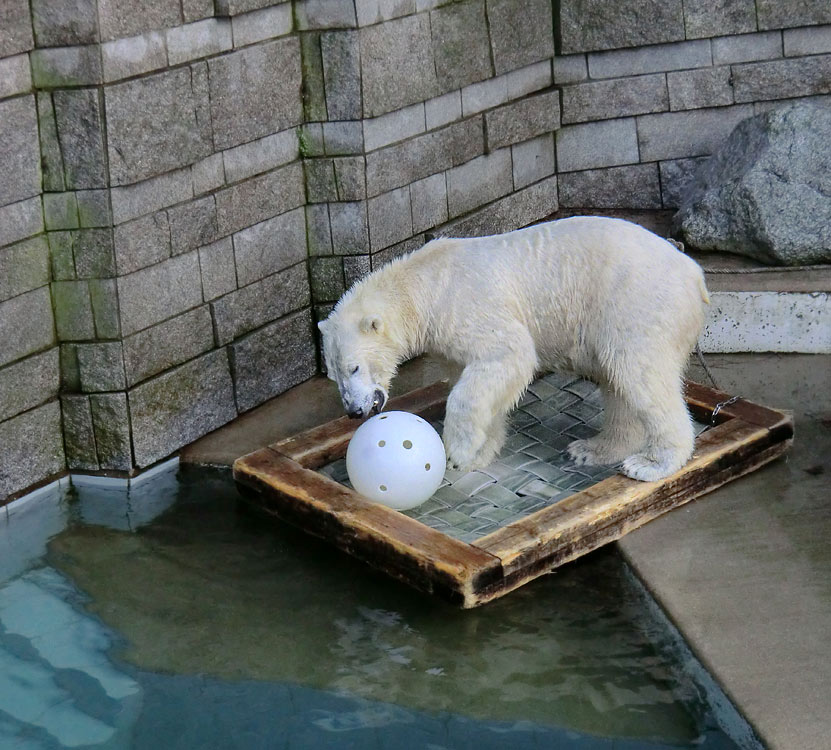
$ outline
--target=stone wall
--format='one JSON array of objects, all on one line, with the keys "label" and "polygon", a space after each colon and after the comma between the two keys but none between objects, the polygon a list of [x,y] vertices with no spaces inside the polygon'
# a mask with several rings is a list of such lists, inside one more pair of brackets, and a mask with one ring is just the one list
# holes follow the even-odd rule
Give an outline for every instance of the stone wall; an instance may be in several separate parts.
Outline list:
[{"label": "stone wall", "polygon": [[60,470],[134,472],[317,372],[313,324],[352,282],[376,266],[440,233],[481,234],[521,227],[562,207],[653,208],[674,206],[690,169],[744,117],[781,99],[831,94],[831,8],[826,0],[645,0],[276,0],[4,0],[0,14],[0,454],[0,499]]}]

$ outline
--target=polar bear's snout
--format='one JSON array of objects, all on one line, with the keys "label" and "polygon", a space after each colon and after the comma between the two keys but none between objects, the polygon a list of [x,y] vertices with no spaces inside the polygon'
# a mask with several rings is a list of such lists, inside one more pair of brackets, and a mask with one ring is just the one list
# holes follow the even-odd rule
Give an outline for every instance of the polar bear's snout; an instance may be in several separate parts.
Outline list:
[{"label": "polar bear's snout", "polygon": [[360,418],[372,416],[382,411],[387,401],[388,396],[385,390],[379,387],[375,387],[371,394],[371,398],[367,398],[365,394],[355,400],[350,395],[346,395],[342,398],[346,412],[350,418]]}]

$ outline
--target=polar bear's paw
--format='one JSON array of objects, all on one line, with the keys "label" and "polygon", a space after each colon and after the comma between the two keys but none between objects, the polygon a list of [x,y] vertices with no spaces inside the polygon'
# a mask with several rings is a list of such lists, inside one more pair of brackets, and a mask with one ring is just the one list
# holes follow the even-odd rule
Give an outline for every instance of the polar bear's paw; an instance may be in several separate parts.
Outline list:
[{"label": "polar bear's paw", "polygon": [[665,454],[656,458],[642,453],[630,456],[622,462],[622,472],[631,478],[642,481],[658,481],[672,474],[683,466],[684,461],[672,454]]},{"label": "polar bear's paw", "polygon": [[625,447],[616,446],[609,442],[594,438],[576,440],[568,445],[567,450],[570,457],[577,465],[607,465],[619,463],[629,454]]}]

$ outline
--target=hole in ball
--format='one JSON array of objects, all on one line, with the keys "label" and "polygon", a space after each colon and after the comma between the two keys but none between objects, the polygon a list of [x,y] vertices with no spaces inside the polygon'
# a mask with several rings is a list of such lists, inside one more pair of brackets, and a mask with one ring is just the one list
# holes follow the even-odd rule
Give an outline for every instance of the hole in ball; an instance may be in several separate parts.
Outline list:
[{"label": "hole in ball", "polygon": [[426,471],[430,471],[431,466],[430,463],[426,463],[425,465],[425,469]]},{"label": "hole in ball", "polygon": [[385,416],[380,416],[379,419],[382,420],[386,419],[387,417],[387,415],[383,415]]},{"label": "hole in ball", "polygon": [[384,492],[388,491],[386,485],[380,485],[379,489]]},{"label": "hole in ball", "polygon": [[409,440],[404,440],[403,443],[403,447],[408,450],[412,448],[413,443]]},{"label": "hole in ball", "polygon": [[381,440],[378,442],[378,446],[380,447],[384,447],[386,443],[385,440]]}]

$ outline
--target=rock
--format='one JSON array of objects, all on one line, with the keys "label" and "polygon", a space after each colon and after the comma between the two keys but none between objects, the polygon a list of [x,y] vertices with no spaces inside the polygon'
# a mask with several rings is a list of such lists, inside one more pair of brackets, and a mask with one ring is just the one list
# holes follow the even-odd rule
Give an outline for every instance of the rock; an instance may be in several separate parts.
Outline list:
[{"label": "rock", "polygon": [[801,102],[748,118],[739,124],[720,148],[700,166],[674,218],[674,230],[682,235],[687,244],[701,250],[725,251],[748,256],[769,264],[795,265],[831,262],[831,107]]}]

